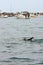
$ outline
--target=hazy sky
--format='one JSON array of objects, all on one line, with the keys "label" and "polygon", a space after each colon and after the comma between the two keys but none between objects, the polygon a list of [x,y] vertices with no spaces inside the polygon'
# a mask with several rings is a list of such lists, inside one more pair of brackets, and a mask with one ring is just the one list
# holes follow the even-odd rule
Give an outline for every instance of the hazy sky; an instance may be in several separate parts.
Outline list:
[{"label": "hazy sky", "polygon": [[0,0],[0,10],[5,11],[13,11],[11,12],[23,11],[36,12],[43,12],[43,0]]}]

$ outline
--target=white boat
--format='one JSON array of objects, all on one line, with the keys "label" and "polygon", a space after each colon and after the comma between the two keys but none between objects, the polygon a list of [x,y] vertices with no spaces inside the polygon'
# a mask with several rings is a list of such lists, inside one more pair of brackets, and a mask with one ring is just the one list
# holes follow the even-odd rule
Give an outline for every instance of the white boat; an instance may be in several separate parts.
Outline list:
[{"label": "white boat", "polygon": [[8,18],[8,15],[1,15],[0,17],[3,18]]},{"label": "white boat", "polygon": [[17,17],[15,18],[21,19],[25,19],[25,16],[21,14],[19,14],[15,16]]},{"label": "white boat", "polygon": [[36,18],[37,16],[38,15],[30,14],[30,18]]},{"label": "white boat", "polygon": [[8,18],[8,16],[6,15],[4,16],[2,17],[4,18]]}]

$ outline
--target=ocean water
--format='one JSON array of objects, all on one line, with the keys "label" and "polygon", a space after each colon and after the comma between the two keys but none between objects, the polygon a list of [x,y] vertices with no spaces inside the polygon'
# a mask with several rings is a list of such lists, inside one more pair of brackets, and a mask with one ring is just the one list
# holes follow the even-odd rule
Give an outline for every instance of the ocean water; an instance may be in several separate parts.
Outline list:
[{"label": "ocean water", "polygon": [[[25,19],[17,19],[13,17],[5,18],[0,18],[0,65],[43,65],[43,16],[39,16],[35,18]],[[33,41],[25,41],[23,40],[25,36],[26,37],[30,37],[28,38],[32,37],[33,35],[34,39]]]}]

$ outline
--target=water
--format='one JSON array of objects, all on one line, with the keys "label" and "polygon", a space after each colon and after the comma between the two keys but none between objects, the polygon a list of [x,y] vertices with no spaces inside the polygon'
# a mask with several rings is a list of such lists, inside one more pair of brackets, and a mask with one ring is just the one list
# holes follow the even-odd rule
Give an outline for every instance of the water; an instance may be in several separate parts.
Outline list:
[{"label": "water", "polygon": [[[12,17],[8,18],[0,18],[0,65],[43,65],[43,16],[38,16],[37,18],[25,19],[17,19],[13,17],[11,18]],[[32,41],[24,41],[23,38],[26,37],[32,37],[33,36],[34,37],[34,41],[30,42]]]}]

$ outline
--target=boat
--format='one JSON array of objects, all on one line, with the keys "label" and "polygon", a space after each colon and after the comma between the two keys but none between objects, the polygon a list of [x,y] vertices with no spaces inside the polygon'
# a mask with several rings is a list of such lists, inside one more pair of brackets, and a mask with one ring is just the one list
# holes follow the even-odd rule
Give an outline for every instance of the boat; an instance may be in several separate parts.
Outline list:
[{"label": "boat", "polygon": [[8,18],[8,15],[1,15],[0,18]]},{"label": "boat", "polygon": [[22,12],[16,15],[16,18],[23,19],[29,19],[30,14],[28,12],[24,11],[25,12]]},{"label": "boat", "polygon": [[23,19],[24,18],[25,20],[25,16],[21,14],[19,14],[15,16],[17,17],[15,18],[19,19]]},{"label": "boat", "polygon": [[3,16],[3,18],[8,18],[8,15],[4,15],[6,16]]}]

